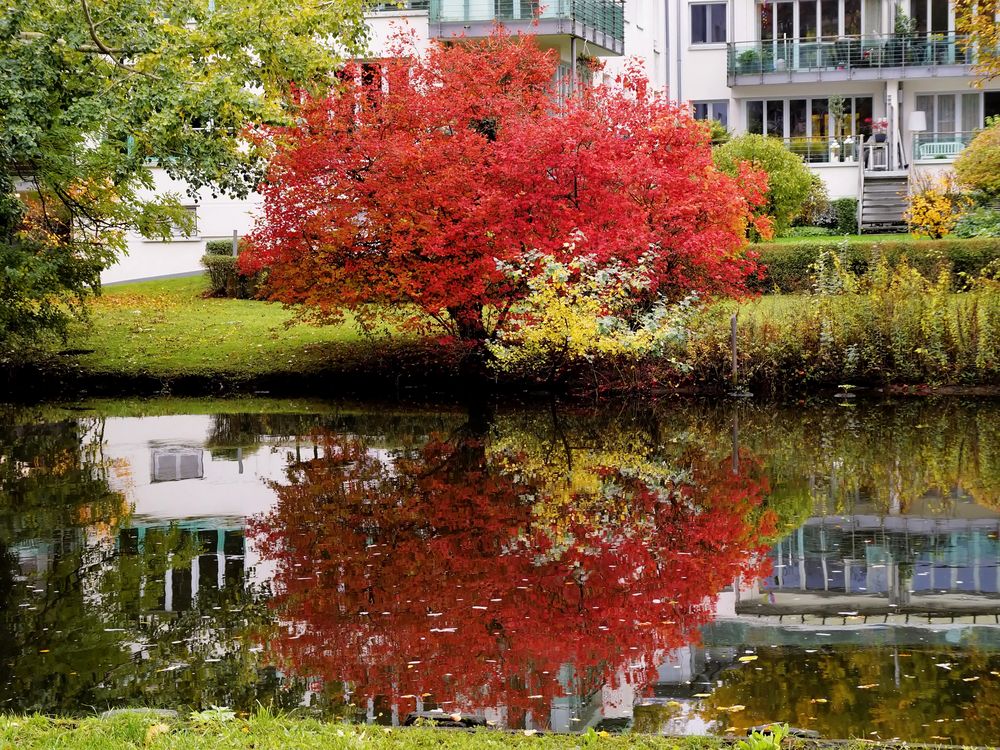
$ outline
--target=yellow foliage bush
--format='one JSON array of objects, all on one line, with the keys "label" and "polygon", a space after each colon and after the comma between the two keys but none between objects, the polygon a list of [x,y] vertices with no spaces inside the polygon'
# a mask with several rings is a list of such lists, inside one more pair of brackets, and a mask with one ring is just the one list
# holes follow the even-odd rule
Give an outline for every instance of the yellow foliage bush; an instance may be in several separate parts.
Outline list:
[{"label": "yellow foliage bush", "polygon": [[929,177],[917,178],[916,187],[907,197],[907,209],[904,216],[914,237],[926,237],[932,239],[941,239],[952,231],[968,205],[968,200],[960,193],[953,176],[946,175],[936,180]]}]

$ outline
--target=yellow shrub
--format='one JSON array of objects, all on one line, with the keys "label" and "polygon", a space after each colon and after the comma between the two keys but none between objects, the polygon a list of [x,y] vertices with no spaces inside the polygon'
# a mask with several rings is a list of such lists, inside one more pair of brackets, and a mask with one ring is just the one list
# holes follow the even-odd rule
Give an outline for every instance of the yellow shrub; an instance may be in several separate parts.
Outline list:
[{"label": "yellow shrub", "polygon": [[915,188],[907,197],[907,209],[904,216],[914,237],[926,237],[932,239],[940,239],[952,231],[968,204],[967,200],[959,191],[952,175],[945,175],[936,180],[928,177],[917,178]]}]

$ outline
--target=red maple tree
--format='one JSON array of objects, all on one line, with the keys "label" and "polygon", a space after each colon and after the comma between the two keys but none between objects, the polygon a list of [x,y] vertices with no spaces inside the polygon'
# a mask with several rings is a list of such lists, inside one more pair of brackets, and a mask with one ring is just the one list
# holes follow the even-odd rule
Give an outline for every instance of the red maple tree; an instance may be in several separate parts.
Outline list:
[{"label": "red maple tree", "polygon": [[[355,698],[383,696],[406,711],[423,696],[453,711],[503,707],[512,725],[529,710],[539,721],[554,696],[590,690],[624,677],[640,686],[650,683],[664,652],[697,639],[697,627],[711,619],[715,595],[739,575],[761,573],[761,538],[774,530],[772,513],[759,511],[767,486],[759,465],[746,456],[742,475],[733,477],[728,463],[692,457],[693,481],[657,488],[611,467],[604,470],[607,486],[617,492],[627,513],[612,520],[571,518],[556,536],[535,518],[533,508],[544,499],[546,488],[490,461],[482,439],[433,440],[411,455],[385,458],[354,437],[322,436],[322,456],[290,466],[287,484],[274,484],[278,500],[272,512],[251,522],[250,533],[266,558],[277,564],[271,603],[287,626],[283,634],[269,644],[272,656],[296,674],[351,686]],[[573,667],[574,685],[559,681],[567,666]]]},{"label": "red maple tree", "polygon": [[714,169],[707,130],[683,108],[650,91],[642,74],[631,70],[611,84],[585,88],[567,99],[555,96],[556,57],[526,36],[512,37],[499,30],[485,40],[433,45],[425,55],[401,44],[377,69],[347,67],[337,90],[323,99],[302,98],[294,126],[261,130],[259,137],[273,142],[275,151],[263,190],[263,214],[240,261],[244,272],[269,267],[269,295],[280,302],[301,303],[318,319],[335,319],[347,309],[362,319],[402,312],[413,326],[439,325],[466,342],[483,342],[504,324],[508,308],[525,292],[523,278],[511,278],[509,266],[529,267],[540,253],[563,261],[586,254],[602,265],[613,261],[642,272],[650,294],[675,299],[696,291],[703,296],[740,293],[754,264],[744,245],[751,209],[762,200],[766,176],[748,171],[736,180]]}]

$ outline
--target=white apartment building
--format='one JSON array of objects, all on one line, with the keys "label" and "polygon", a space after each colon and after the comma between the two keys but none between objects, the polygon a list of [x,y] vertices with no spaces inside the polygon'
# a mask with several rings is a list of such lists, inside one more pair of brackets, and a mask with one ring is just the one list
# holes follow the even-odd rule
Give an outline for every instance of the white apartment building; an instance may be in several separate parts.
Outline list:
[{"label": "white apartment building", "polygon": [[[944,0],[668,0],[669,47],[668,84],[672,97],[691,102],[697,117],[721,119],[731,131],[761,133],[784,139],[826,181],[831,197],[859,197],[867,207],[865,224],[873,227],[892,218],[900,200],[879,200],[879,187],[897,193],[916,172],[944,172],[989,116],[1000,114],[1000,81],[975,89],[974,50],[966,50],[955,30],[954,8]],[[885,127],[884,139],[873,132]]]},{"label": "white apartment building", "polygon": [[[974,52],[964,50],[949,0],[550,0],[406,0],[373,8],[368,17],[372,66],[384,55],[394,28],[412,29],[419,44],[438,39],[485,37],[497,20],[513,32],[535,33],[539,45],[559,50],[561,81],[574,71],[574,61],[596,56],[606,62],[605,76],[613,76],[630,57],[641,60],[652,83],[675,99],[690,103],[697,117],[720,119],[733,133],[756,132],[784,139],[826,182],[831,197],[861,197],[863,223],[872,228],[900,220],[901,194],[915,171],[943,172],[989,116],[1000,114],[1000,81],[975,89]],[[198,221],[194,235],[167,243],[131,238],[129,255],[103,274],[106,282],[198,271],[206,241],[249,232],[260,200],[237,201],[203,192],[188,202]],[[155,169],[156,190],[184,193],[184,187]],[[901,13],[912,31],[899,35]],[[884,124],[884,137],[875,133]]]}]

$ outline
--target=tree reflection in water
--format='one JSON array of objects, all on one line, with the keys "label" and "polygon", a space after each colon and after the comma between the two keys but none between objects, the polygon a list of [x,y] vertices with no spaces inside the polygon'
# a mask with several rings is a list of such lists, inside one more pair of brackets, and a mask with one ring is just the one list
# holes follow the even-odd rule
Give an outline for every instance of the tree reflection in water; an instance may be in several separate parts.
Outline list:
[{"label": "tree reflection in water", "polygon": [[379,698],[401,712],[435,704],[449,711],[502,710],[506,725],[544,724],[551,698],[570,693],[583,696],[604,684],[648,685],[664,652],[697,639],[697,628],[712,617],[715,595],[741,577],[762,575],[763,540],[774,534],[774,514],[761,508],[767,488],[760,463],[744,454],[735,475],[729,455],[719,461],[690,446],[670,461],[658,454],[656,440],[635,446],[635,433],[607,435],[580,448],[558,427],[546,447],[538,445],[537,430],[519,434],[501,423],[491,431],[470,424],[449,438],[435,436],[417,448],[392,453],[373,449],[363,439],[325,432],[314,436],[321,448],[315,458],[290,463],[286,483],[274,483],[277,501],[272,511],[250,523],[250,533],[276,566],[273,603],[286,627],[270,644],[272,656],[298,674],[347,688],[355,705]]}]

